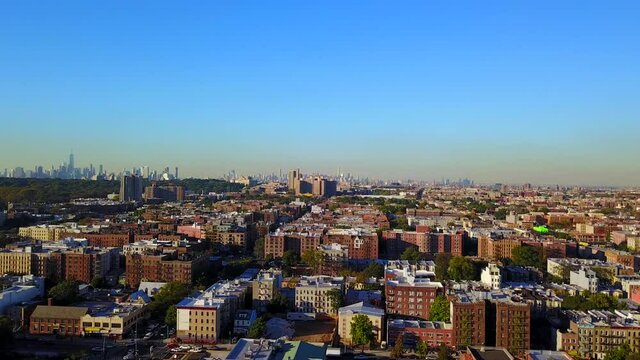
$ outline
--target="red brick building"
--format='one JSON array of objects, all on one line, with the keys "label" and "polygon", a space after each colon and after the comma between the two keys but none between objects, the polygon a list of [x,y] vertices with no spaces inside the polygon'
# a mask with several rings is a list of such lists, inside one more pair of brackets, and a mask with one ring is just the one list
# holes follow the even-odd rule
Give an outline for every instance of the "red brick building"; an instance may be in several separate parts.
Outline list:
[{"label": "red brick building", "polygon": [[394,346],[399,336],[402,336],[404,348],[415,349],[417,343],[421,341],[427,343],[429,347],[436,348],[443,343],[449,347],[454,347],[453,334],[453,325],[442,322],[437,322],[417,320],[394,319],[387,322],[388,342],[389,346]]},{"label": "red brick building", "polygon": [[399,258],[403,251],[410,247],[417,247],[418,251],[430,255],[435,255],[439,253],[447,253],[456,256],[462,256],[464,249],[464,241],[466,234],[464,231],[452,233],[420,232],[418,231],[405,231],[396,229],[394,230],[383,231],[382,236],[384,242],[388,259],[395,259]]},{"label": "red brick building", "polygon": [[88,313],[88,308],[84,307],[60,306],[50,306],[38,305],[30,317],[29,333],[33,335],[51,335],[74,336],[80,336],[84,333],[81,324],[81,317]]},{"label": "red brick building", "polygon": [[431,281],[433,273],[429,271],[419,269],[413,266],[400,266],[394,269],[385,269],[385,276],[386,313],[390,315],[401,315],[414,317],[419,319],[428,320],[432,301],[439,295],[443,294],[444,289],[442,283]]}]

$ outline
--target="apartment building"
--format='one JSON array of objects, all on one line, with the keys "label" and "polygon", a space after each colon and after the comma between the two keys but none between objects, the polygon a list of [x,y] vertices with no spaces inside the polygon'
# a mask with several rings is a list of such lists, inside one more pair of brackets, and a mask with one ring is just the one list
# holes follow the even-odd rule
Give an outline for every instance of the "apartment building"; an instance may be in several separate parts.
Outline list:
[{"label": "apartment building", "polygon": [[451,323],[438,322],[434,321],[395,319],[387,321],[387,342],[389,346],[395,346],[397,339],[402,336],[404,349],[415,349],[418,342],[422,341],[428,344],[429,347],[436,348],[442,344],[452,347],[454,346],[453,335],[453,327]]},{"label": "apartment building", "polygon": [[326,244],[331,244],[335,243],[347,246],[350,259],[378,259],[378,235],[373,231],[361,228],[341,229],[336,229],[334,228],[327,231],[324,237],[323,242]]},{"label": "apartment building", "polygon": [[191,284],[196,278],[206,270],[209,259],[209,253],[185,254],[177,254],[131,254],[126,256],[126,285],[132,288],[137,288],[141,281],[162,282],[167,282],[176,281]]},{"label": "apartment building", "polygon": [[282,286],[282,271],[275,269],[269,269],[267,270],[260,270],[255,280],[253,280],[252,293],[253,308],[260,313],[266,312],[266,307],[271,301]]},{"label": "apartment building", "polygon": [[397,259],[407,247],[416,247],[422,253],[434,256],[439,253],[447,253],[456,256],[462,256],[464,249],[464,240],[467,234],[463,231],[457,232],[444,232],[406,231],[395,229],[391,230],[383,231],[382,236],[383,242],[387,253],[387,257],[391,259]]},{"label": "apartment building", "polygon": [[331,299],[328,295],[329,292],[335,289],[340,291],[344,291],[344,277],[333,277],[321,275],[319,276],[302,276],[296,285],[295,290],[295,311],[303,313],[312,313],[330,315],[337,315],[337,310],[333,308]]},{"label": "apartment building", "polygon": [[351,323],[355,315],[366,315],[373,324],[374,340],[375,344],[380,344],[384,340],[383,335],[384,319],[385,313],[383,309],[378,308],[366,305],[363,301],[362,302],[339,308],[338,313],[338,334],[342,343],[349,345],[353,345],[353,342],[351,334]]},{"label": "apartment building", "polygon": [[431,269],[426,269],[421,265],[430,266],[434,262],[414,263],[397,261],[399,262],[390,262],[385,269],[385,282],[386,310],[387,314],[410,316],[425,320],[429,319],[431,304],[437,296],[443,294],[444,288],[442,283],[433,281],[435,274]]}]

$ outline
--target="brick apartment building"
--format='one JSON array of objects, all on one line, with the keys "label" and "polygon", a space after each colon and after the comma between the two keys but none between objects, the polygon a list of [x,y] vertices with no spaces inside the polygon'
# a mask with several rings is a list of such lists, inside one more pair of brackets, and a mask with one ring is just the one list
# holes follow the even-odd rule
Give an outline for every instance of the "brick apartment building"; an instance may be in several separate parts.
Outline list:
[{"label": "brick apartment building", "polygon": [[436,276],[433,271],[421,269],[412,265],[401,263],[396,263],[392,269],[388,264],[385,270],[385,279],[386,313],[389,315],[401,315],[414,317],[419,319],[428,320],[430,312],[431,304],[437,296],[443,294],[443,285],[439,282],[431,281]]},{"label": "brick apartment building", "polygon": [[209,259],[208,253],[195,255],[189,254],[181,254],[174,258],[167,255],[130,254],[125,257],[126,261],[126,285],[132,288],[137,288],[141,281],[148,281],[167,282],[176,281],[191,284],[195,278],[206,270]]},{"label": "brick apartment building", "polygon": [[317,248],[322,242],[322,233],[289,233],[277,232],[269,234],[265,238],[265,243],[264,247],[265,251],[265,257],[270,255],[276,258],[281,257],[288,251],[292,251],[300,255],[309,250],[317,249]]},{"label": "brick apartment building", "polygon": [[410,247],[417,247],[419,252],[429,255],[435,255],[439,253],[447,253],[456,256],[462,256],[464,249],[464,240],[467,234],[463,231],[448,233],[440,233],[424,231],[405,231],[396,229],[392,230],[383,231],[382,238],[389,259],[395,259],[399,258],[403,251]]},{"label": "brick apartment building", "polygon": [[343,245],[348,246],[348,250],[349,258],[354,259],[378,259],[378,237],[376,233],[357,229],[331,229],[325,234],[323,242],[327,244],[337,243]]},{"label": "brick apartment building", "polygon": [[478,257],[490,260],[498,260],[504,258],[512,258],[512,252],[514,248],[523,244],[523,239],[511,238],[496,239],[486,236],[480,236],[478,239]]},{"label": "brick apartment building", "polygon": [[530,348],[531,336],[531,306],[527,303],[514,301],[505,295],[479,292],[461,292],[452,296],[451,316],[454,334],[453,339],[455,345],[459,348],[472,345],[476,346],[494,346],[503,347],[515,354],[520,354]]}]

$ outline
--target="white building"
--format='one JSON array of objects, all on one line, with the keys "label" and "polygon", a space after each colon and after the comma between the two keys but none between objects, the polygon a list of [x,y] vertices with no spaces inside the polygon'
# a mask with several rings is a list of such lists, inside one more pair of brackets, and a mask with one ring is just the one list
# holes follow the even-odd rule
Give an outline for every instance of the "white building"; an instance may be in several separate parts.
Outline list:
[{"label": "white building", "polygon": [[31,275],[25,275],[23,276],[10,277],[10,279],[12,286],[0,292],[0,314],[5,314],[9,307],[25,302],[27,302],[39,297],[44,297],[45,293],[45,289],[44,278]]},{"label": "white building", "polygon": [[570,284],[577,286],[585,290],[592,292],[597,292],[599,282],[595,272],[589,269],[582,268],[578,270],[570,272]]},{"label": "white building", "polygon": [[492,289],[500,289],[502,282],[502,276],[500,267],[494,263],[489,263],[487,267],[482,270],[481,275],[480,282]]}]

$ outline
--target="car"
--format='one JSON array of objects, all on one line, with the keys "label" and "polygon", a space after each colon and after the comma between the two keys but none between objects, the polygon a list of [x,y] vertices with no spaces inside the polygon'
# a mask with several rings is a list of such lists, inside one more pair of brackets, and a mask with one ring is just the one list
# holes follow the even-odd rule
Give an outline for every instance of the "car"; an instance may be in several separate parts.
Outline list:
[{"label": "car", "polygon": [[199,347],[196,347],[189,349],[188,352],[193,353],[200,353],[204,351],[204,349]]},{"label": "car", "polygon": [[169,349],[171,349],[179,347],[179,345],[175,343],[170,343],[165,346]]},{"label": "car", "polygon": [[99,346],[94,346],[96,347],[92,347],[91,350],[95,352],[101,352],[103,351],[103,347]]},{"label": "car", "polygon": [[126,355],[121,359],[126,360],[135,360],[135,355],[132,353]]},{"label": "car", "polygon": [[150,340],[154,335],[154,333],[153,332],[149,332],[144,335],[143,340]]}]

